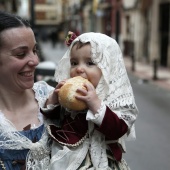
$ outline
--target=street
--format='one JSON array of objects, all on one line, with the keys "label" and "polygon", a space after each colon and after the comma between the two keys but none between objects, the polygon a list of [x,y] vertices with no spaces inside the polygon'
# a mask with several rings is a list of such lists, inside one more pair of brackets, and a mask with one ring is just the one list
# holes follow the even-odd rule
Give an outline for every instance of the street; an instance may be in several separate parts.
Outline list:
[{"label": "street", "polygon": [[127,153],[125,154],[125,158],[132,170],[170,170],[170,148],[169,144],[170,138],[170,132],[169,134],[170,126],[169,122],[170,120],[170,92],[148,83],[142,83],[142,81],[132,76],[129,76],[132,84],[136,100],[137,105],[139,110],[139,114],[136,123],[136,135],[137,137],[135,141],[130,142],[126,142],[127,146]]},{"label": "street", "polygon": [[[139,110],[139,114],[136,123],[136,133],[137,139],[134,141],[126,142],[127,149],[127,153],[123,155],[132,170],[170,170],[170,147],[169,143],[170,139],[170,132],[169,134],[170,126],[170,91],[162,89],[148,82],[144,82],[136,77],[135,77],[129,73],[129,77],[133,88],[136,100],[137,105]],[[67,49],[67,47],[62,47],[62,49],[58,43],[55,49],[52,48],[50,42],[46,43],[42,43],[41,48],[43,49],[43,53],[47,60],[53,61],[57,64],[58,61],[63,55]]]}]

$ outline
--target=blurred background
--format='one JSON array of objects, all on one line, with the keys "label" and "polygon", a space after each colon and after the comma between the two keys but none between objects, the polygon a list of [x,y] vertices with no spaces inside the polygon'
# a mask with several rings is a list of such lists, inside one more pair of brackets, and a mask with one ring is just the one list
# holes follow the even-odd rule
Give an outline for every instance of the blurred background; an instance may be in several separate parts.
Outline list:
[{"label": "blurred background", "polygon": [[155,61],[161,66],[170,68],[170,0],[0,0],[0,10],[5,10],[19,15],[29,20],[37,36],[43,41],[51,40],[54,46],[58,42],[63,40],[69,30],[71,30],[78,34],[91,31],[100,32],[112,37],[116,39],[120,46],[125,56],[130,56],[134,55],[136,61],[151,62]]},{"label": "blurred background", "polygon": [[47,76],[53,77],[55,68],[58,62],[67,50],[64,41],[68,31],[73,31],[78,35],[85,32],[101,32],[113,38],[117,41],[121,48],[131,84],[132,84],[139,112],[138,118],[136,122],[136,135],[137,137],[135,142],[127,142],[127,152],[124,157],[128,163],[132,170],[169,170],[170,168],[170,116],[170,0],[0,0],[0,10],[4,10],[13,13],[17,14],[30,21],[40,47],[40,63],[36,71],[36,77],[35,81],[41,80],[42,76],[49,83],[55,86],[55,81]]}]

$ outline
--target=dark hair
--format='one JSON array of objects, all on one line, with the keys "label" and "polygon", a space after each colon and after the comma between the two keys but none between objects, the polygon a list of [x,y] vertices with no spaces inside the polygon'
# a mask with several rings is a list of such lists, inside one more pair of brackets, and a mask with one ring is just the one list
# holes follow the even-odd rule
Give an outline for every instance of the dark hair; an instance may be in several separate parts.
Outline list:
[{"label": "dark hair", "polygon": [[7,29],[19,27],[26,26],[26,27],[30,27],[30,25],[28,21],[24,19],[19,16],[12,14],[2,11],[0,11],[0,33],[5,30]]},{"label": "dark hair", "polygon": [[77,49],[79,49],[84,46],[90,44],[90,42],[88,42],[84,43],[80,41],[76,41],[73,45],[73,46],[77,45]]},{"label": "dark hair", "polygon": [[[4,31],[11,28],[23,27],[23,26],[27,27],[31,27],[28,21],[24,19],[19,16],[9,13],[2,11],[0,11],[0,36],[3,30]],[[2,45],[1,42],[1,36],[0,39],[0,46]]]}]

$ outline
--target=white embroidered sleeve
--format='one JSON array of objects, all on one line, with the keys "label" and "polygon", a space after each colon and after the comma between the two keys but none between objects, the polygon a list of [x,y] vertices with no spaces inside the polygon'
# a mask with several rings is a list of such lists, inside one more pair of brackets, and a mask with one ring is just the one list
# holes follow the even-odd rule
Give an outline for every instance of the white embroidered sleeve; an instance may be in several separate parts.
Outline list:
[{"label": "white embroidered sleeve", "polygon": [[106,111],[106,106],[103,101],[102,101],[101,105],[96,114],[93,114],[89,109],[86,116],[86,120],[91,121],[99,126],[101,125]]}]

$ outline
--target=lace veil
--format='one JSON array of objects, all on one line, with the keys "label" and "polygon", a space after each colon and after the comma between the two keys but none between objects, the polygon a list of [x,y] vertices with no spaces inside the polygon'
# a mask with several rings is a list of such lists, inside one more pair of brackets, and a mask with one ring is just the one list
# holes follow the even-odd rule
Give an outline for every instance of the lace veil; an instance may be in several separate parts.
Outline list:
[{"label": "lace veil", "polygon": [[91,46],[91,56],[94,63],[100,68],[102,72],[102,76],[98,85],[96,91],[98,95],[105,103],[111,110],[117,114],[119,118],[123,119],[127,124],[129,128],[129,131],[127,135],[129,139],[134,139],[135,135],[134,122],[137,116],[138,111],[136,106],[132,89],[130,82],[128,78],[123,59],[121,50],[120,50],[119,46],[115,40],[111,38],[104,34],[91,32],[89,33],[85,33],[79,36],[74,40],[65,54],[58,64],[56,69],[55,76],[57,82],[70,77],[69,72],[70,74],[70,51],[73,45],[76,41],[80,41],[84,43],[90,42]]}]

